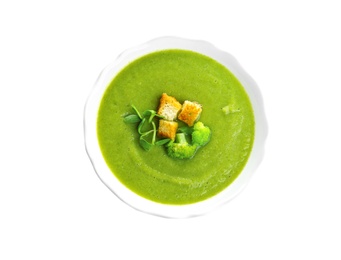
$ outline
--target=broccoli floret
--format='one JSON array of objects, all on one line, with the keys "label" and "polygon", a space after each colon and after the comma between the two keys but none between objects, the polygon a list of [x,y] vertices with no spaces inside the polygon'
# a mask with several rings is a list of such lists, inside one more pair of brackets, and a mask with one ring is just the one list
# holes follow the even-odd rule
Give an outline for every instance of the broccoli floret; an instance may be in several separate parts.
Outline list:
[{"label": "broccoli floret", "polygon": [[170,142],[167,147],[167,151],[169,156],[173,158],[184,159],[188,159],[192,158],[195,154],[197,150],[198,146],[189,144],[187,141],[184,133],[179,133],[177,134],[176,135],[175,142]]},{"label": "broccoli floret", "polygon": [[206,126],[201,122],[200,121],[196,123],[195,123],[193,128],[192,137],[192,144],[198,146],[202,146],[206,145],[209,141],[211,136],[211,132],[210,128]]},{"label": "broccoli floret", "polygon": [[175,142],[169,142],[167,149],[168,155],[173,158],[184,159],[188,159],[192,158],[195,154],[199,147],[206,145],[209,141],[211,136],[211,132],[210,128],[206,126],[201,122],[198,122],[194,124],[191,135],[192,139],[192,144],[188,143],[186,139],[186,135],[184,132],[176,134]]}]

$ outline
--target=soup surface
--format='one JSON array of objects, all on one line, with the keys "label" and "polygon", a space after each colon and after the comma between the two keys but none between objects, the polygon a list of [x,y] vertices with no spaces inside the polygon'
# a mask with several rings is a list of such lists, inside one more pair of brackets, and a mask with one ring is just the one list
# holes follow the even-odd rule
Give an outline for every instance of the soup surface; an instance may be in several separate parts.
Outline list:
[{"label": "soup surface", "polygon": [[[219,193],[235,180],[244,168],[252,149],[255,127],[253,110],[248,96],[243,87],[233,74],[221,64],[206,56],[195,52],[184,50],[163,50],[146,55],[132,62],[121,71],[110,83],[102,98],[98,113],[97,124],[97,135],[102,154],[108,166],[116,177],[129,189],[143,197],[156,202],[167,204],[189,204],[204,200]],[[166,148],[155,146],[149,151],[143,150],[139,144],[139,136],[136,125],[124,123],[123,117],[129,113],[133,113],[132,104],[140,111],[150,109],[157,110],[160,97],[163,92],[173,96],[182,103],[186,100],[196,101],[201,104],[203,109],[200,119],[204,124],[210,127],[212,134],[210,142],[199,150],[192,159],[174,159],[167,156]]]}]

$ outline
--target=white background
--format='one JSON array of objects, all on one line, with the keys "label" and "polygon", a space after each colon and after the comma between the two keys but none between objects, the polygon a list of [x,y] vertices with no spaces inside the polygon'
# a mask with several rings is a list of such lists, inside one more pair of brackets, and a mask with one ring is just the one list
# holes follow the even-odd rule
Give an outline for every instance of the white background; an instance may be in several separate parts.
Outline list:
[{"label": "white background", "polygon": [[[0,233],[0,259],[251,259],[341,259],[341,164],[341,108],[340,104],[341,72],[341,9],[336,0],[310,1],[245,1],[177,1],[62,1],[12,1],[1,0],[0,5]],[[269,127],[265,158],[246,189],[235,199],[223,207],[207,215],[193,219],[173,220],[156,217],[138,212],[118,200],[100,181],[94,171],[85,151],[83,139],[83,110],[86,99],[103,67],[113,60],[124,50],[154,38],[168,35],[208,41],[235,56],[248,73],[256,80],[263,94]]]}]

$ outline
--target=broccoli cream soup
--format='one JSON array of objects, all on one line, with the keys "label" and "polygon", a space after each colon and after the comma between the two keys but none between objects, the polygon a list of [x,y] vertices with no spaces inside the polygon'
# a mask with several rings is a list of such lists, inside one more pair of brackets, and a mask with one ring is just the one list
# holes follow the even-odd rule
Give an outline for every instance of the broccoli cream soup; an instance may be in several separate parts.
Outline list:
[{"label": "broccoli cream soup", "polygon": [[[238,177],[246,163],[252,149],[255,130],[254,114],[249,98],[243,87],[235,76],[221,64],[206,56],[195,52],[183,50],[163,50],[146,55],[132,62],[127,66],[112,80],[102,98],[97,119],[97,135],[102,154],[108,166],[116,177],[129,189],[143,197],[156,202],[167,204],[188,204],[202,201],[215,195],[227,187]],[[164,93],[175,98],[181,105],[187,100],[200,104],[202,110],[198,120],[210,129],[211,133],[209,142],[195,151],[195,155],[190,158],[180,159],[168,155],[168,147],[173,141],[160,145],[141,146],[141,130],[138,122],[124,122],[127,115],[139,113],[149,110],[158,110],[160,98]],[[152,143],[153,135],[145,138],[148,143]],[[160,119],[155,117],[155,127],[159,126]],[[179,128],[185,126],[184,122],[179,122]],[[150,128],[142,131],[154,131]],[[160,140],[159,136],[155,137]]]}]

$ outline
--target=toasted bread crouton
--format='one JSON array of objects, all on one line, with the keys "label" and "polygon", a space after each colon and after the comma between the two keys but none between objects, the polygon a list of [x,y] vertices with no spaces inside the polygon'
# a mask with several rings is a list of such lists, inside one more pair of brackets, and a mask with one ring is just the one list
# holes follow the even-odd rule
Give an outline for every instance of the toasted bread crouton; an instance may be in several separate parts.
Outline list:
[{"label": "toasted bread crouton", "polygon": [[159,121],[158,135],[162,137],[169,138],[173,140],[175,139],[176,134],[178,127],[178,123],[174,121],[169,121],[161,119]]},{"label": "toasted bread crouton", "polygon": [[202,111],[202,107],[199,103],[186,100],[183,105],[180,114],[178,115],[178,119],[186,123],[187,125],[192,126],[199,118]]},{"label": "toasted bread crouton", "polygon": [[169,96],[165,93],[163,93],[161,97],[159,106],[158,111],[157,113],[160,115],[165,117],[165,119],[172,121],[176,118],[182,106],[174,97]]}]

